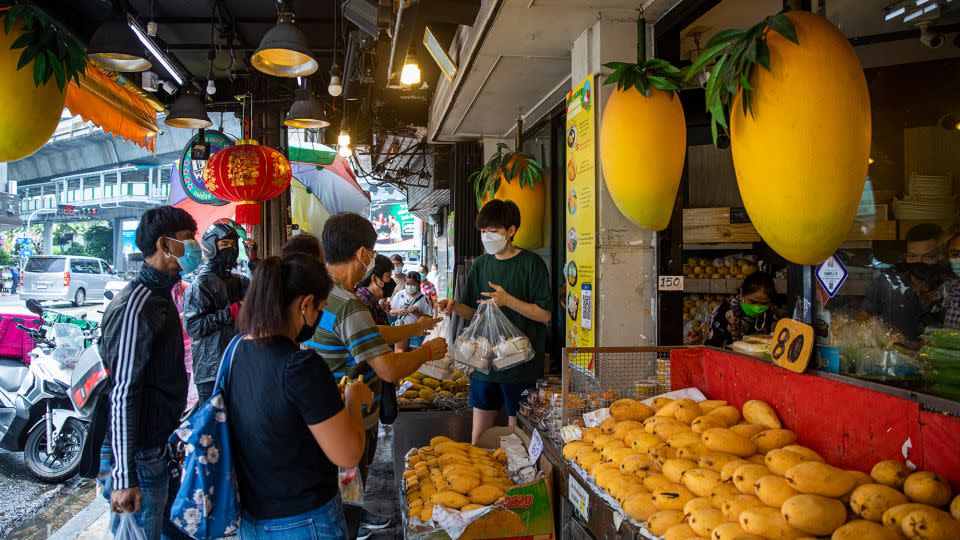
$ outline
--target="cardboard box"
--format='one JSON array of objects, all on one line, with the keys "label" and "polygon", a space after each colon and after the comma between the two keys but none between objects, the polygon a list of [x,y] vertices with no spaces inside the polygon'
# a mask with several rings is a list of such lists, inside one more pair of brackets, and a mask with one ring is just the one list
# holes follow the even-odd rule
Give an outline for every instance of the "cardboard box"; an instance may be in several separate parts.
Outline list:
[{"label": "cardboard box", "polygon": [[[458,540],[552,540],[556,538],[554,524],[552,502],[552,464],[542,455],[537,462],[543,477],[530,483],[516,486],[506,492],[506,509],[498,509],[472,522]],[[519,428],[496,427],[488,430],[481,435],[477,446],[493,450],[500,447],[500,437],[515,433],[528,447],[530,443],[529,437]],[[421,540],[449,540],[450,536],[443,531],[434,531],[419,533],[411,532],[408,528],[406,538]],[[401,509],[404,516],[404,525],[409,526],[405,503]]]}]

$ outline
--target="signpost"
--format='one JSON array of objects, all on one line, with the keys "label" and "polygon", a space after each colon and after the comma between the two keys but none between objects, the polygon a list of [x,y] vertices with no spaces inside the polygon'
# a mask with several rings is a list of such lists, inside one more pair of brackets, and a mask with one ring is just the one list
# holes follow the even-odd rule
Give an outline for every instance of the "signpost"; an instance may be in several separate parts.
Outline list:
[{"label": "signpost", "polygon": [[844,266],[835,256],[832,255],[816,268],[816,276],[818,281],[830,298],[832,298],[836,295],[849,274],[847,270]]}]

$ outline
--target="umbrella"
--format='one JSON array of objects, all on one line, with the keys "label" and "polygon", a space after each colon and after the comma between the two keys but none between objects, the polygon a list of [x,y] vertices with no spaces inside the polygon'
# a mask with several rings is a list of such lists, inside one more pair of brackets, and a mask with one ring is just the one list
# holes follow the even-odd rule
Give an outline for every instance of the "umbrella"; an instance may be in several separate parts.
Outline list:
[{"label": "umbrella", "polygon": [[167,204],[187,211],[197,222],[198,234],[202,234],[210,225],[219,219],[226,218],[233,219],[236,203],[230,203],[220,206],[197,203],[188,197],[179,178],[180,172],[178,167],[171,167],[170,186]]},{"label": "umbrella", "polygon": [[340,212],[353,212],[365,217],[369,216],[370,198],[357,182],[355,175],[345,160],[332,151],[297,148],[291,148],[290,153],[293,178],[290,185],[292,220],[304,232],[318,234],[330,215]]}]

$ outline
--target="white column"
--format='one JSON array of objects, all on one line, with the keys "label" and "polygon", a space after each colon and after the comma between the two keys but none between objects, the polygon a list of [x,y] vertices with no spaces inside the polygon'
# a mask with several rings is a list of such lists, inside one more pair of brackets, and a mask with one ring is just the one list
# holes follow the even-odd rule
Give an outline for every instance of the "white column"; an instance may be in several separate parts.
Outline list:
[{"label": "white column", "polygon": [[[638,228],[623,217],[615,205],[602,179],[601,167],[598,154],[597,161],[597,206],[598,210],[596,303],[597,346],[631,346],[652,345],[656,344],[656,232]],[[598,140],[603,108],[613,86],[602,85],[608,71],[601,65],[614,61],[636,62],[637,11],[603,11],[597,22],[576,40],[571,51],[571,69],[573,85],[591,73],[599,75],[595,92],[597,107],[597,132]]]}]

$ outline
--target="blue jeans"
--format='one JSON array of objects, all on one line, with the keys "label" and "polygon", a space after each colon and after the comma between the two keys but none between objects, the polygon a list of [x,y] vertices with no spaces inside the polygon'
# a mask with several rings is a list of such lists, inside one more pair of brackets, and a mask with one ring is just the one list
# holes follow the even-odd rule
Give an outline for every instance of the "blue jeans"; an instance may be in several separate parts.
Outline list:
[{"label": "blue jeans", "polygon": [[239,533],[240,540],[305,540],[348,539],[347,531],[340,494],[337,494],[331,501],[316,509],[297,515],[283,518],[258,520],[245,513],[242,516]]},{"label": "blue jeans", "polygon": [[[150,449],[138,450],[135,455],[135,459],[139,484],[142,496],[141,508],[134,514],[134,518],[148,540],[159,540],[163,537],[162,533],[163,525],[167,518],[164,513],[168,496],[168,487],[170,480],[169,462],[165,447],[159,447]],[[112,478],[107,476],[104,483],[103,496],[109,502],[112,494]],[[111,513],[110,527],[112,532],[116,532],[119,522],[115,513]]]}]

